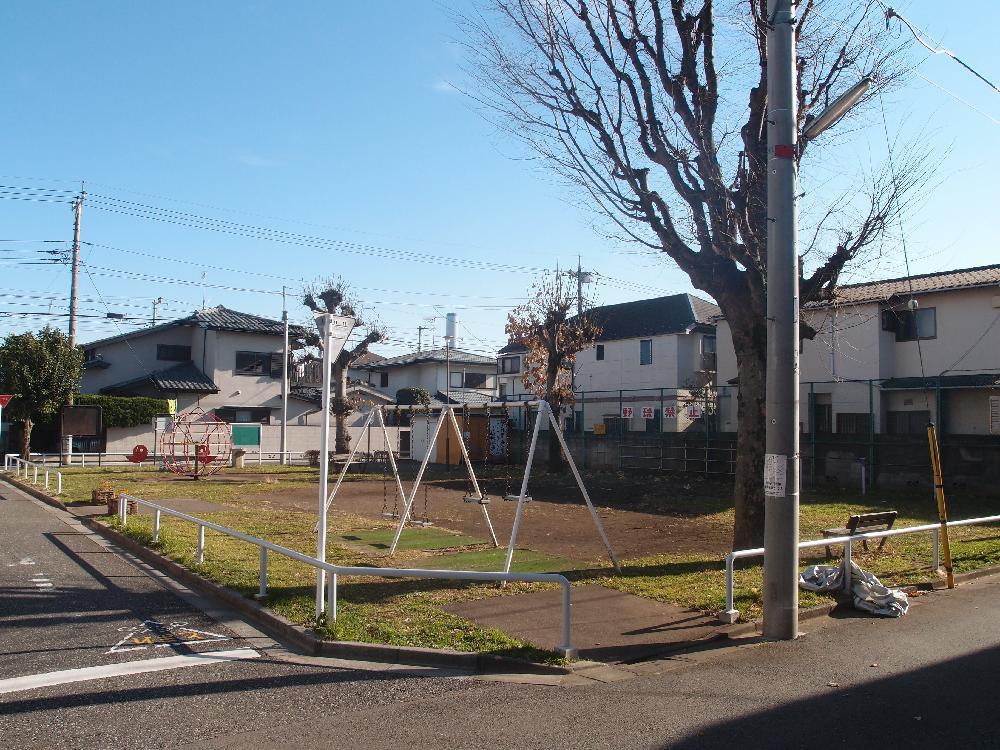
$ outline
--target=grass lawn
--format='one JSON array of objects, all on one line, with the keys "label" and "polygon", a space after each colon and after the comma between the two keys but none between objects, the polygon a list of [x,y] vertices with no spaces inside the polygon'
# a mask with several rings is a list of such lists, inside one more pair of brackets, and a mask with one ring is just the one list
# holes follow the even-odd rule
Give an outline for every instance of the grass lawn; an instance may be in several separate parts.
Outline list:
[{"label": "grass lawn", "polygon": [[[555,655],[535,651],[531,644],[446,613],[440,607],[462,599],[510,595],[543,587],[523,584],[504,587],[449,582],[381,579],[374,576],[342,581],[340,616],[330,635],[340,639],[403,645],[431,646],[549,658]],[[310,554],[314,553],[314,514],[269,510],[247,504],[242,497],[279,488],[315,486],[317,470],[304,467],[265,466],[261,482],[166,482],[157,470],[128,467],[73,469],[64,472],[64,494],[69,502],[89,502],[90,491],[104,479],[116,488],[150,500],[182,496],[220,503],[226,509],[205,518]],[[724,561],[716,554],[653,555],[624,561],[622,575],[612,574],[604,562],[575,561],[530,550],[517,550],[514,570],[537,572],[562,572],[576,583],[595,583],[645,597],[712,613],[723,608],[725,596]],[[801,502],[800,538],[818,539],[823,528],[842,526],[851,514],[893,509],[899,512],[897,527],[936,522],[936,505],[928,488],[877,490],[867,497],[834,488],[806,489]],[[165,518],[159,550],[211,579],[251,595],[258,587],[258,552],[253,546],[209,531],[204,565],[195,565],[196,531],[190,524]],[[696,515],[715,520],[720,528],[732,528],[733,511],[721,499],[717,486],[694,489],[688,496],[671,495],[662,476],[648,480],[641,495],[613,472],[591,472],[586,481],[606,498],[626,498],[615,505],[641,511]],[[489,547],[483,539],[459,535],[438,527],[405,529],[393,566],[450,569],[501,570],[505,550]],[[384,554],[395,532],[391,521],[338,515],[331,519],[329,560],[345,565],[389,565]],[[855,561],[892,586],[931,580],[931,534],[891,537],[882,552],[854,550]],[[300,624],[314,624],[313,569],[272,554],[268,606]],[[964,572],[1000,564],[1000,527],[962,527],[951,530],[955,572]],[[762,570],[758,560],[750,560],[736,571],[736,604],[743,620],[760,616]],[[956,491],[949,495],[949,515],[954,519],[991,515],[1000,509],[1000,500]],[[151,541],[151,517],[131,515],[128,532],[148,545]],[[829,599],[825,596],[800,591],[800,606],[807,607]],[[803,565],[824,561],[822,548],[805,551]],[[537,482],[556,481],[543,475]]]}]

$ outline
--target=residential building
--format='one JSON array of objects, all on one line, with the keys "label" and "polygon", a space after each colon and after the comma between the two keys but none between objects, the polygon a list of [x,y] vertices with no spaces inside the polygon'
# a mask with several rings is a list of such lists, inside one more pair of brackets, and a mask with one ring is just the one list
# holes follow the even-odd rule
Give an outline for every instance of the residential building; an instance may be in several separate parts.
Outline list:
[{"label": "residential building", "polygon": [[496,389],[496,362],[494,358],[454,349],[439,349],[420,351],[380,360],[359,366],[358,370],[367,375],[367,385],[395,399],[395,394],[402,388],[420,388],[426,391],[434,398],[444,403],[449,394],[453,404],[469,403],[481,403],[494,396]]},{"label": "residential building", "polygon": [[[147,396],[175,401],[177,413],[199,407],[229,423],[253,423],[263,426],[257,434],[259,447],[276,450],[281,416],[281,387],[284,323],[218,306],[197,311],[186,317],[158,325],[81,345],[86,357],[80,392],[128,396]],[[319,420],[308,418],[318,410],[312,400],[290,393],[288,419],[290,426],[304,427]],[[288,443],[302,442],[312,449],[315,437],[300,430],[290,430]],[[121,436],[124,445],[107,445],[106,450],[131,450],[136,435]]]},{"label": "residential building", "polygon": [[[874,435],[911,436],[920,442],[930,419],[936,423],[939,433],[951,439],[966,471],[990,462],[977,453],[992,442],[987,436],[1000,434],[1000,264],[840,286],[831,300],[807,305],[802,318],[818,333],[801,344],[801,427],[806,448],[830,435],[832,440],[868,443],[868,453],[860,449],[855,460],[877,461]],[[736,430],[735,389],[738,385],[735,356],[728,324],[718,321],[720,414],[721,430]],[[899,477],[909,477],[904,456],[893,457]],[[927,474],[925,454],[919,453],[922,472]],[[842,473],[820,467],[819,473]],[[977,436],[963,442],[960,436]]]}]

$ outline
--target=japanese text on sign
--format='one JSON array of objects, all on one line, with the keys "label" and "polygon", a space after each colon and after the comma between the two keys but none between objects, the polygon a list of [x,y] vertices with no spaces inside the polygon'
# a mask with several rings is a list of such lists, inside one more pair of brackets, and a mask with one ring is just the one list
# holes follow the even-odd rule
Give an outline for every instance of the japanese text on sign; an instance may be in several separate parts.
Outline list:
[{"label": "japanese text on sign", "polygon": [[644,419],[654,419],[654,411],[653,407],[643,407],[641,411],[642,417]]},{"label": "japanese text on sign", "polygon": [[676,406],[665,406],[663,409],[663,417],[666,419],[676,419]]},{"label": "japanese text on sign", "polygon": [[766,454],[764,468],[764,488],[766,497],[784,497],[786,494],[786,484],[787,456],[780,454]]},{"label": "japanese text on sign", "polygon": [[634,411],[633,407],[629,406],[622,406],[622,419],[630,419],[633,417]]}]

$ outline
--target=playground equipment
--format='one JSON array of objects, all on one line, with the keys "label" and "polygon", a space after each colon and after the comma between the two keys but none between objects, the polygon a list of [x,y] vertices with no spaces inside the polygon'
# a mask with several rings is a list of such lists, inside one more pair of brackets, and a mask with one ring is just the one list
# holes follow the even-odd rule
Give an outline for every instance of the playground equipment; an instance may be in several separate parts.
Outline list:
[{"label": "playground equipment", "polygon": [[229,424],[221,420],[213,413],[207,413],[198,407],[174,417],[161,436],[160,442],[162,459],[165,467],[175,474],[196,479],[213,474],[229,462],[233,445],[231,428]]},{"label": "playground equipment", "polygon": [[[520,491],[516,496],[509,495],[504,497],[518,502],[506,557],[504,571],[509,574],[525,505],[532,500],[528,492],[528,487],[541,424],[547,421],[560,446],[592,517],[595,526],[615,571],[620,572],[621,568],[596,509],[593,504],[560,428],[547,401],[538,401],[492,404],[488,406],[521,407],[526,408],[525,417],[529,416],[531,407],[537,407],[530,444],[527,453]],[[525,427],[530,423],[526,418]]]},{"label": "playground equipment", "polygon": [[[462,460],[467,472],[468,488],[463,500],[470,503],[477,503],[482,511],[492,541],[495,547],[499,546],[487,508],[490,499],[482,492],[471,463],[463,434],[459,427],[453,405],[442,406],[440,415],[432,432],[429,433],[423,458],[412,486],[399,519],[399,523],[389,553],[390,557],[394,554],[403,530],[409,520],[412,524],[411,514],[414,502],[436,441],[442,427],[447,423],[449,428],[453,429],[458,439]],[[426,521],[426,488],[425,486],[425,510],[424,521]],[[418,521],[417,525],[424,525]]]}]

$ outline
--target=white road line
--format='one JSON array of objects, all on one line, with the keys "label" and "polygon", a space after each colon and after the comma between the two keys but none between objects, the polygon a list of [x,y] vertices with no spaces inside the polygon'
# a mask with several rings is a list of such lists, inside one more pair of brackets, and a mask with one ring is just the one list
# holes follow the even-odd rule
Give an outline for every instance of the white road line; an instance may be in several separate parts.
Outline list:
[{"label": "white road line", "polygon": [[207,652],[93,667],[65,670],[0,680],[0,694],[16,692],[77,682],[188,667],[203,666],[231,661],[258,658],[261,654],[250,647],[232,650]]}]

